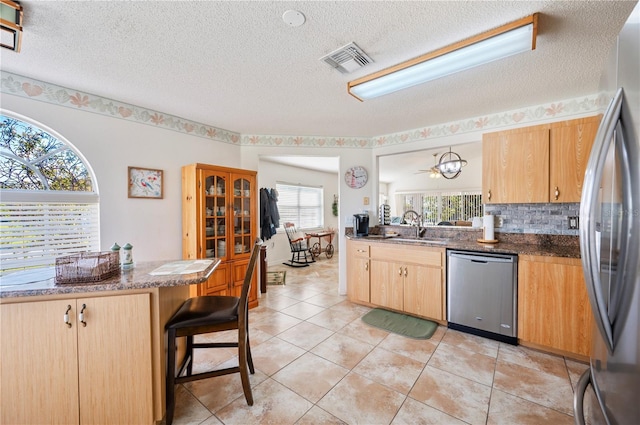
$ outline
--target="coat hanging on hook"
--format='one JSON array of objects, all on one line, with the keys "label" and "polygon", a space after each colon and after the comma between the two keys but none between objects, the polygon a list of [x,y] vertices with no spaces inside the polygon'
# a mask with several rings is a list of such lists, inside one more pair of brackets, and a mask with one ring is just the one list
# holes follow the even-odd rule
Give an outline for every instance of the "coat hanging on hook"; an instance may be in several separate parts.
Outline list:
[{"label": "coat hanging on hook", "polygon": [[262,240],[267,240],[276,234],[277,229],[279,226],[279,221],[280,217],[277,205],[278,199],[278,192],[274,189],[260,188],[260,222],[261,236]]}]

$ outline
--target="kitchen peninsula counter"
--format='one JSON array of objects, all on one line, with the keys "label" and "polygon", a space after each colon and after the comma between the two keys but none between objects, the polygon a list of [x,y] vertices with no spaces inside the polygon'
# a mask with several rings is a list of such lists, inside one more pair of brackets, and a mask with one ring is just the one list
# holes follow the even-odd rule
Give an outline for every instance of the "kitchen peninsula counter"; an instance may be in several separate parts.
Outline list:
[{"label": "kitchen peninsula counter", "polygon": [[[162,420],[164,414],[165,350],[165,324],[190,294],[190,285],[206,282],[221,261],[213,258],[199,264],[202,271],[178,274],[182,261],[137,262],[131,270],[122,270],[119,275],[95,283],[55,284],[52,270],[48,270],[49,277],[43,280],[35,273],[25,283],[18,285],[4,279],[0,285],[1,386],[3,390],[0,411],[0,423],[128,423],[151,424]],[[158,268],[167,266],[173,274],[158,274]]]},{"label": "kitchen peninsula counter", "polygon": [[149,274],[163,266],[174,263],[183,263],[182,260],[174,262],[170,261],[152,261],[135,263],[135,267],[121,271],[118,275],[96,282],[65,284],[55,284],[55,271],[53,267],[45,270],[36,271],[31,283],[12,284],[11,275],[3,278],[0,284],[0,297],[3,301],[7,298],[89,293],[115,291],[181,286],[196,284],[205,282],[221,261],[215,257],[211,259],[193,261],[209,262],[205,269],[194,273],[174,274]]}]

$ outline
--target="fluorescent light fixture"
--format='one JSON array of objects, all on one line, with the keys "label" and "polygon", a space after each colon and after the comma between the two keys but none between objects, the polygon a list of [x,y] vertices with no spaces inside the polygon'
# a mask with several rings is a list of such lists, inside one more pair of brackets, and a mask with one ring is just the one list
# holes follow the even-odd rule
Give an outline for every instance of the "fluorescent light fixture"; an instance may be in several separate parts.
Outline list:
[{"label": "fluorescent light fixture", "polygon": [[362,78],[349,82],[347,87],[350,94],[362,101],[391,93],[448,75],[520,53],[535,49],[537,30],[537,13],[511,23],[405,62]]},{"label": "fluorescent light fixture", "polygon": [[11,0],[0,0],[0,46],[14,51],[19,52],[21,47],[22,33],[22,18],[23,14],[21,5]]}]

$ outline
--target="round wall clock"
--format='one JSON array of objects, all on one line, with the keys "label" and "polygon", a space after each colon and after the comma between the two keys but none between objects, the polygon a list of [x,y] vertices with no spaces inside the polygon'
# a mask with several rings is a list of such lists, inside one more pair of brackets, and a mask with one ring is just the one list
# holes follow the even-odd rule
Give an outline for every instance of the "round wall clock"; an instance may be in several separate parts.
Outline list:
[{"label": "round wall clock", "polygon": [[365,168],[361,166],[356,166],[348,169],[345,174],[345,181],[348,186],[352,188],[361,188],[366,184],[368,180],[368,176],[367,172]]}]

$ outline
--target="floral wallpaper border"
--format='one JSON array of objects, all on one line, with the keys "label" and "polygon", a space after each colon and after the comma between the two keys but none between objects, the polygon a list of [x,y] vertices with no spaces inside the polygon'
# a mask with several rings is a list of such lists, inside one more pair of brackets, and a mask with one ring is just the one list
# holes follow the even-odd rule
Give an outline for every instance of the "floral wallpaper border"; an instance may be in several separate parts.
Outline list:
[{"label": "floral wallpaper border", "polygon": [[160,112],[143,108],[109,99],[32,79],[8,72],[1,72],[0,92],[37,100],[71,108],[82,109],[91,112],[150,125],[230,144],[252,146],[336,148],[376,148],[485,130],[494,131],[500,128],[520,124],[531,124],[542,120],[568,118],[576,115],[603,112],[609,99],[603,94],[596,94],[581,98],[571,99],[504,112],[446,123],[369,138],[260,135],[244,135]]},{"label": "floral wallpaper border", "polygon": [[3,71],[0,83],[0,92],[15,95],[71,108],[75,108],[99,114],[158,127],[214,140],[238,145],[240,141],[240,134],[153,110],[143,108],[94,95],[31,79],[15,74]]}]

